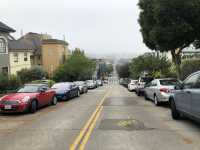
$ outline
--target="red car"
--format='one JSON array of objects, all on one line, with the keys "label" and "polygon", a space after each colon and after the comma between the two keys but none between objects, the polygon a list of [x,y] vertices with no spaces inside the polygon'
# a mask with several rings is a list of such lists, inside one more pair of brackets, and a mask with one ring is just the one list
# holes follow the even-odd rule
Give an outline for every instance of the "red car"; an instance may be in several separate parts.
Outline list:
[{"label": "red car", "polygon": [[24,112],[29,111],[32,113],[36,112],[38,108],[39,108],[46,105],[56,105],[57,103],[57,99],[55,95],[55,91],[51,89],[45,84],[27,84],[22,87],[15,93],[6,95],[0,98],[0,108],[1,112],[7,113],[12,112]]}]

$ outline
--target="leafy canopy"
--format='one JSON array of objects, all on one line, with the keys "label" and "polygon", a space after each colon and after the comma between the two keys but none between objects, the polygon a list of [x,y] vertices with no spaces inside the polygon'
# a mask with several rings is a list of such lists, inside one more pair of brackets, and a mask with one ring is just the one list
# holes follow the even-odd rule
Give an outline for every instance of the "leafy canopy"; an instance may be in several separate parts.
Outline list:
[{"label": "leafy canopy", "polygon": [[150,54],[145,54],[140,56],[139,56],[133,59],[132,60],[129,66],[130,72],[131,77],[135,79],[139,77],[141,73],[145,71],[152,75],[158,76],[154,74],[157,74],[159,71],[159,73],[161,76],[167,74],[165,73],[169,72],[169,67],[170,69],[171,63],[165,58],[167,57],[158,57],[154,55]]},{"label": "leafy canopy", "polygon": [[84,80],[91,79],[96,67],[96,64],[91,60],[85,56],[84,52],[77,48],[73,51],[71,56],[66,61],[63,65],[62,65],[55,71],[53,79],[56,81],[71,81]]},{"label": "leafy canopy", "polygon": [[144,42],[151,50],[169,51],[178,49],[182,49],[188,46],[195,41],[199,39],[200,35],[200,28],[199,30],[200,22],[200,0],[139,0],[139,6],[141,10],[139,21]]}]

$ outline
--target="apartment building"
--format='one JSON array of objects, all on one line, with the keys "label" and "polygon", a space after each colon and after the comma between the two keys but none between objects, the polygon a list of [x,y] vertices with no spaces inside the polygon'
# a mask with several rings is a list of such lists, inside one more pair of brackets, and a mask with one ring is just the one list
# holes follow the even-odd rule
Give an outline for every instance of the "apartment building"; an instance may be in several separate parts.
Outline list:
[{"label": "apartment building", "polygon": [[42,41],[42,62],[43,68],[49,73],[50,77],[56,69],[62,64],[69,55],[70,52],[68,47],[68,43],[65,41],[60,40],[56,39],[47,39]]}]

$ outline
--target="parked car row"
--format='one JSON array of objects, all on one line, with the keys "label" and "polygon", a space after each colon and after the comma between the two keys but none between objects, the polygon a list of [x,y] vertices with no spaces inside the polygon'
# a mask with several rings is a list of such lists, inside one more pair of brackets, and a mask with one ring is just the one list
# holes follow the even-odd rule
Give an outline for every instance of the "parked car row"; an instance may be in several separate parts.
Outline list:
[{"label": "parked car row", "polygon": [[50,87],[49,82],[46,81],[46,79],[44,83],[41,79],[41,81],[37,81],[37,83],[33,82],[35,83],[26,84],[18,89],[15,93],[7,94],[0,98],[0,112],[3,113],[25,112],[29,112],[34,113],[40,108],[44,106],[52,105],[56,105],[58,101],[68,100],[75,97],[79,97],[81,95],[79,94],[87,93],[89,89],[93,89],[103,85],[103,82],[99,80],[95,81],[93,80],[89,80],[85,82],[84,81],[68,82],[57,83],[53,84],[54,85]]},{"label": "parked car row", "polygon": [[[180,81],[176,79],[172,78],[154,79],[151,81],[147,83],[146,82],[142,91],[144,91],[144,96],[146,100],[152,100],[156,106],[158,106],[163,102],[169,102],[170,110],[171,108],[171,114],[173,119],[179,119],[183,116],[184,116],[197,121],[200,122],[200,71],[199,71],[192,74],[183,81]],[[129,91],[134,91],[138,92],[138,86],[140,89],[141,82],[139,81],[133,81],[129,83],[128,88]],[[140,94],[136,94],[140,96],[142,95]]]}]

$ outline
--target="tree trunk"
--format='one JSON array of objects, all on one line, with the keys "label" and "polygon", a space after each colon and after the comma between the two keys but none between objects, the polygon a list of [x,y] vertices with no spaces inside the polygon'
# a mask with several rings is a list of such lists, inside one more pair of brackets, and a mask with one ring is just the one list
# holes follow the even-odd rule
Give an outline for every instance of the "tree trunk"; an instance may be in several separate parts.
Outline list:
[{"label": "tree trunk", "polygon": [[179,49],[177,50],[173,50],[171,51],[173,63],[175,64],[177,77],[179,79],[181,79],[181,51],[183,50]]}]

